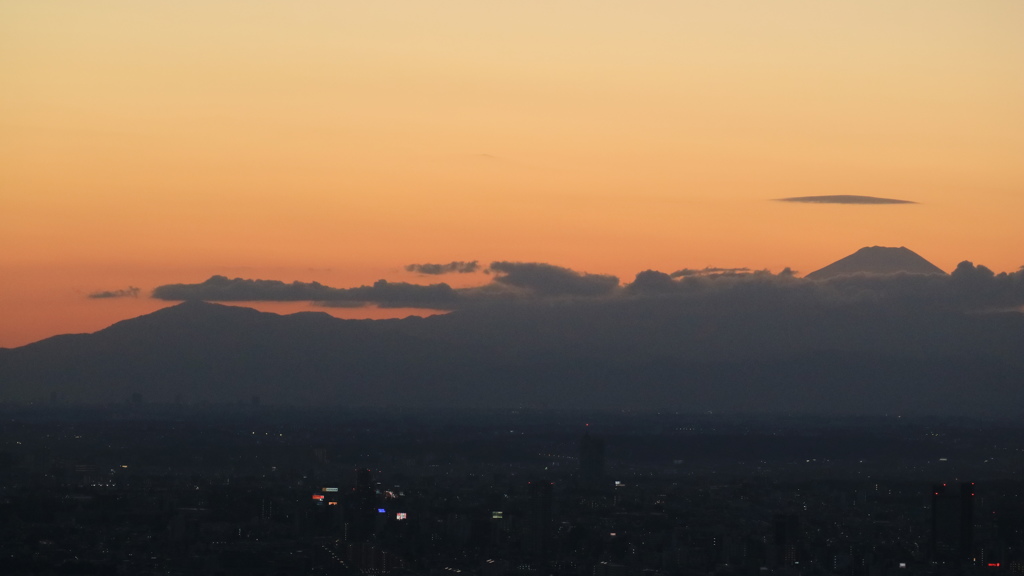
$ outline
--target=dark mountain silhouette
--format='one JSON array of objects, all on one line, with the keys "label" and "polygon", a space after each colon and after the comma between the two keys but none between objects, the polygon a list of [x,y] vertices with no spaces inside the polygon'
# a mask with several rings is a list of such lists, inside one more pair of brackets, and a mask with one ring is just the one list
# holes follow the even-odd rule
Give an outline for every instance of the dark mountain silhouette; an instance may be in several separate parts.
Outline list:
[{"label": "dark mountain silhouette", "polygon": [[279,315],[201,302],[187,302],[111,326],[93,334],[59,336],[0,353],[0,402],[124,402],[136,395],[147,403],[247,403],[257,395],[264,404],[429,407],[535,407],[810,413],[1020,415],[1023,405],[1024,314],[967,314],[924,306],[813,302],[768,290],[763,296],[716,300],[641,298],[610,301],[568,301],[557,306],[509,305],[424,318],[377,321],[340,320],[322,313]]},{"label": "dark mountain silhouette", "polygon": [[897,248],[875,246],[862,248],[852,254],[822,268],[806,275],[807,278],[820,280],[839,276],[857,274],[887,274],[900,273],[923,274],[945,274],[945,272],[914,252],[904,247]]}]

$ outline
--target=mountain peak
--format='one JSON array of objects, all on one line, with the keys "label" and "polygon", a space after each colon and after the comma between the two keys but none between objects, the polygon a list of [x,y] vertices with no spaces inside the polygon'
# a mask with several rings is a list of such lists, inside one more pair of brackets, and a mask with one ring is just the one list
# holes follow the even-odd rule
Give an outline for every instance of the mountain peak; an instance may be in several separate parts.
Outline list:
[{"label": "mountain peak", "polygon": [[807,278],[820,280],[839,276],[855,274],[890,274],[899,273],[922,274],[946,274],[941,269],[906,247],[892,247],[872,246],[861,248],[854,253],[811,273],[806,275]]}]

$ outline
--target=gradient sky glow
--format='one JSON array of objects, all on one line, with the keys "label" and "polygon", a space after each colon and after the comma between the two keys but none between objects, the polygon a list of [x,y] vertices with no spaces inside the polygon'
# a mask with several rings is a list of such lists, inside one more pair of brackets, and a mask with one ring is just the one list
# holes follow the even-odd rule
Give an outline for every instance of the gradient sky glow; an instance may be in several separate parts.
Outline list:
[{"label": "gradient sky glow", "polygon": [[[345,1],[7,2],[0,9],[0,346],[16,346],[59,333],[90,331],[170,304],[144,297],[158,284],[201,281],[213,274],[354,286],[382,279],[462,285],[487,282],[480,273],[426,278],[404,271],[405,264],[459,260],[545,262],[629,280],[639,271],[720,266],[813,271],[866,245],[907,246],[947,271],[965,258],[1002,272],[1024,266],[1024,34],[1024,3],[1016,0],[973,2],[934,0],[830,2],[517,0]],[[773,199],[825,195],[863,195],[915,201],[906,205],[830,205],[777,202]],[[89,292],[141,287],[143,298],[88,299]],[[308,309],[304,304],[259,305],[273,311]]]}]

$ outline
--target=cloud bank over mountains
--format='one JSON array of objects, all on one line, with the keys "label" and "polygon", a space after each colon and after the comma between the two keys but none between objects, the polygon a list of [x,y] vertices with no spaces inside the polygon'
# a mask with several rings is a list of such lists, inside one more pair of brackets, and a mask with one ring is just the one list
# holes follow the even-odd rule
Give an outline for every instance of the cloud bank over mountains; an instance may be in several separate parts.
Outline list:
[{"label": "cloud bank over mountains", "polygon": [[[58,336],[16,349],[0,350],[0,401],[123,402],[138,392],[147,402],[237,404],[259,394],[265,404],[335,406],[613,409],[836,414],[944,414],[1024,417],[1024,315],[1001,305],[1022,302],[1023,273],[997,274],[966,262],[948,276],[903,274],[851,276],[818,281],[766,273],[689,277],[677,281],[664,272],[646,271],[622,287],[581,275],[567,286],[544,286],[552,297],[495,281],[471,294],[455,290],[456,310],[448,314],[389,320],[343,320],[316,311],[281,315],[191,300],[87,335]],[[321,294],[334,288],[239,280],[244,289]],[[380,283],[365,288],[375,293],[407,287]],[[589,295],[575,295],[592,281],[603,289]],[[235,286],[230,279],[199,286]],[[485,288],[503,296],[481,297]]]},{"label": "cloud bank over mountains", "polygon": [[777,274],[740,268],[683,269],[670,274],[651,270],[640,272],[631,283],[622,284],[616,276],[585,273],[549,264],[499,261],[490,264],[489,270],[493,275],[490,283],[479,287],[453,288],[446,283],[418,284],[380,280],[373,284],[349,288],[330,287],[316,282],[284,282],[276,280],[233,278],[214,276],[201,283],[163,285],[153,291],[153,298],[171,301],[201,300],[219,302],[308,301],[327,307],[352,307],[369,304],[385,307],[414,307],[441,310],[456,310],[514,303],[548,303],[569,300],[589,301],[599,303],[641,298],[669,298],[681,301],[695,301],[729,299],[763,302],[773,298],[782,301],[793,299],[807,303],[871,302],[911,305],[927,304],[958,308],[997,309],[1024,306],[1024,271],[997,274],[983,266],[964,261],[950,275],[904,273],[874,274],[848,274],[822,279],[798,278],[787,269]]},{"label": "cloud bank over mountains", "polygon": [[[425,407],[532,407],[803,413],[1024,415],[1024,270],[1000,274],[965,261],[950,273],[849,273],[814,280],[784,273],[713,268],[677,275],[651,270],[640,272],[631,282],[542,263],[493,262],[488,285],[470,288],[379,281],[366,287],[336,288],[317,283],[214,277],[202,283],[160,286],[153,296],[186,301],[87,335],[59,336],[0,353],[0,401],[35,401],[52,396],[67,402],[119,402],[137,392],[153,402],[237,403],[258,394],[266,403]],[[281,315],[199,301],[306,300],[329,306],[399,305],[451,310],[448,314],[388,320],[341,320],[320,311]],[[877,267],[882,255],[899,255],[903,249],[867,250],[852,262]]]},{"label": "cloud bank over mountains", "polygon": [[497,274],[494,283],[514,287],[527,291],[534,296],[586,296],[595,297],[609,294],[619,286],[619,280],[616,276],[576,272],[570,269],[542,263],[494,262],[490,265],[490,270]]},{"label": "cloud bank over mountains", "polygon": [[495,261],[487,269],[492,275],[491,283],[480,287],[453,289],[446,282],[426,285],[379,280],[372,285],[349,288],[335,288],[316,282],[284,282],[276,280],[233,278],[217,275],[197,284],[170,284],[157,287],[152,294],[154,298],[173,301],[203,300],[224,302],[289,301],[311,301],[327,307],[340,307],[370,304],[387,307],[416,307],[449,310],[488,303],[551,298],[608,296],[619,288],[619,280],[616,276],[582,273],[550,264]]}]

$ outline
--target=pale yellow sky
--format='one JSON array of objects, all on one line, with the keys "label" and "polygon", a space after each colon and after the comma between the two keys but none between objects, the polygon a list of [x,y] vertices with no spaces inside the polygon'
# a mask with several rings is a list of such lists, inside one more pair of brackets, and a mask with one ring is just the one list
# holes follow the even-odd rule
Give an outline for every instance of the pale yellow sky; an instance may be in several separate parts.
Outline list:
[{"label": "pale yellow sky", "polygon": [[[61,331],[93,330],[159,303],[95,303],[81,292],[202,280],[210,274],[317,281],[342,286],[388,279],[426,282],[401,271],[406,263],[477,259],[539,261],[631,279],[637,271],[714,265],[811,271],[866,245],[905,245],[948,271],[965,258],[1004,271],[1024,265],[1019,217],[1024,211],[1024,8],[1020,1],[721,1],[717,2],[471,1],[346,2],[108,1],[69,3],[7,0],[0,10],[0,316],[21,318],[0,328],[0,346],[17,345]],[[772,202],[773,197],[852,194],[915,200],[921,204],[892,206],[804,205]]]}]

